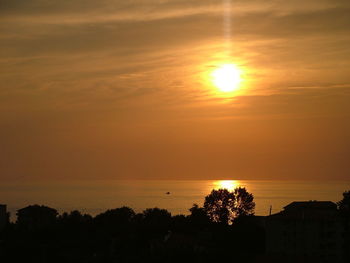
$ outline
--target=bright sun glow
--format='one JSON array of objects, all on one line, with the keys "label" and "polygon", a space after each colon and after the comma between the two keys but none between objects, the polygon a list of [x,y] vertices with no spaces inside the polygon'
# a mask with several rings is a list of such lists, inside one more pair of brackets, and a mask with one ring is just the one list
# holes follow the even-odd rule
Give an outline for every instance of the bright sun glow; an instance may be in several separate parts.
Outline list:
[{"label": "bright sun glow", "polygon": [[223,188],[228,190],[231,191],[235,189],[237,186],[238,188],[239,182],[235,180],[219,180],[214,182],[214,188],[217,189]]},{"label": "bright sun glow", "polygon": [[220,91],[225,92],[231,92],[236,90],[239,89],[239,85],[241,81],[241,73],[239,68],[233,64],[225,64],[217,68],[212,72],[213,82],[214,84]]}]

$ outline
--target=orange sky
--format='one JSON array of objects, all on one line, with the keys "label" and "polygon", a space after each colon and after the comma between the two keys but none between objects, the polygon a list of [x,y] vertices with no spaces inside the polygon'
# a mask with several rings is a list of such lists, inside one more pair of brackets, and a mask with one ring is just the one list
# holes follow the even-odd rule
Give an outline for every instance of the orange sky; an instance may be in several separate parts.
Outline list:
[{"label": "orange sky", "polygon": [[[227,1],[199,0],[124,0],[63,0],[59,1],[39,0],[0,0],[0,154],[0,180],[24,179],[117,179],[121,178],[164,179],[348,179],[350,173],[350,2],[346,0],[296,0],[290,1],[236,0],[231,3],[231,12],[227,13]],[[227,62],[234,63],[242,69],[242,84],[239,92],[221,93],[209,80],[210,73],[217,67]]]}]

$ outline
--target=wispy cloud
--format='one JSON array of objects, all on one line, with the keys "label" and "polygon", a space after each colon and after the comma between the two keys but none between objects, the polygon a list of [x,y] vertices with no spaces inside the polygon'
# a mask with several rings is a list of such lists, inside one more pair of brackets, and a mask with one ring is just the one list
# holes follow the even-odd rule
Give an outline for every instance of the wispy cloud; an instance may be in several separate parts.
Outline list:
[{"label": "wispy cloud", "polygon": [[[207,143],[209,148],[219,152],[216,164],[222,158],[227,173],[232,167],[224,153],[230,153],[245,164],[250,157],[262,166],[257,156],[252,153],[254,144],[259,151],[279,158],[283,145],[288,151],[287,157],[306,149],[301,145],[311,139],[313,147],[322,153],[319,158],[330,159],[339,164],[339,171],[345,172],[347,165],[326,152],[331,151],[341,155],[348,152],[343,146],[350,143],[349,117],[350,21],[349,17],[350,2],[346,0],[232,1],[231,28],[232,50],[225,50],[223,23],[223,2],[214,0],[190,1],[186,0],[128,0],[124,1],[110,0],[63,0],[59,1],[27,0],[0,0],[0,126],[0,138],[6,142],[0,151],[7,159],[6,173],[43,174],[61,161],[74,169],[80,169],[64,154],[70,150],[83,154],[92,164],[96,153],[89,149],[91,145],[105,149],[107,157],[106,165],[109,175],[113,174],[113,154],[121,159],[122,171],[127,173],[128,167],[122,164],[132,162],[131,156],[140,151],[139,157],[147,151],[137,145],[147,145],[152,153],[143,162],[144,167],[160,158],[164,159],[159,173],[164,172],[175,155],[188,169],[190,165],[181,157],[188,145],[193,145],[192,153],[198,157],[197,164],[205,160],[210,161],[210,157],[201,155]],[[239,96],[230,97],[217,95],[206,77],[212,68],[226,60],[237,62],[244,70],[247,82]],[[50,147],[54,150],[46,168],[36,168],[31,163],[38,164]],[[176,143],[180,145],[173,154],[168,153],[160,157],[161,148],[152,145],[164,145],[170,148]],[[329,135],[334,139],[336,147],[328,143],[323,151],[317,144],[327,140]],[[275,175],[282,171],[283,167],[274,170],[271,162],[268,167]],[[36,143],[40,149],[30,158],[30,152]],[[92,170],[105,163],[101,155]],[[251,153],[246,153],[244,145],[251,147]],[[270,143],[280,144],[269,151]],[[229,143],[223,147],[220,137]],[[129,173],[143,172],[139,169]],[[313,134],[322,131],[313,139]],[[239,152],[244,152],[243,157],[239,157]],[[64,171],[63,167],[55,176]],[[311,163],[316,164],[316,156]],[[125,150],[128,157],[122,156]],[[195,164],[190,170],[195,171]]]}]

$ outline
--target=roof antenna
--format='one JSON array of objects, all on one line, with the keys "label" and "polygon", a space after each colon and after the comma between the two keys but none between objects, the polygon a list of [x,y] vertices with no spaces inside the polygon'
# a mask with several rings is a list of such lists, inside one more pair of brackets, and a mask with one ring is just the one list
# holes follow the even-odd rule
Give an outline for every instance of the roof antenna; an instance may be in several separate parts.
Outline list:
[{"label": "roof antenna", "polygon": [[272,212],[272,205],[270,205],[269,216],[271,216]]}]

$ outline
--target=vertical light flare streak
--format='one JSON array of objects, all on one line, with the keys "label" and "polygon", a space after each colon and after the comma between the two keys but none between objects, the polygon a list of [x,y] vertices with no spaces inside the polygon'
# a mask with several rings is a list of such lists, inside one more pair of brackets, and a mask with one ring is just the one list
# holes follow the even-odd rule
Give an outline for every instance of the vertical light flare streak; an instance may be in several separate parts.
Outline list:
[{"label": "vertical light flare streak", "polygon": [[228,57],[230,57],[231,53],[231,48],[232,43],[231,42],[232,35],[231,20],[232,8],[231,1],[233,0],[223,0],[223,29],[225,45],[224,44],[225,50],[225,52]]}]

